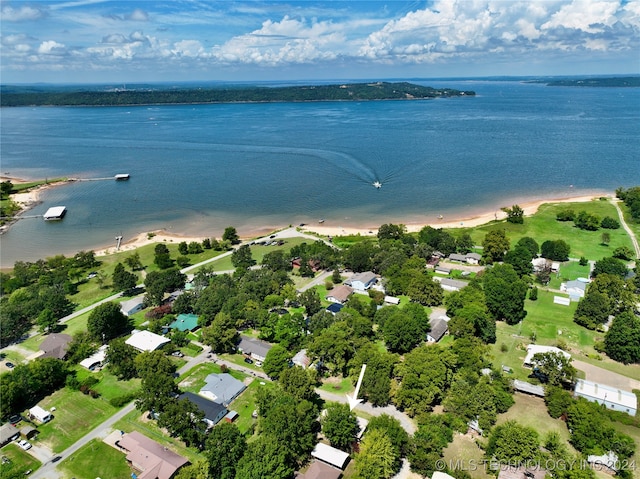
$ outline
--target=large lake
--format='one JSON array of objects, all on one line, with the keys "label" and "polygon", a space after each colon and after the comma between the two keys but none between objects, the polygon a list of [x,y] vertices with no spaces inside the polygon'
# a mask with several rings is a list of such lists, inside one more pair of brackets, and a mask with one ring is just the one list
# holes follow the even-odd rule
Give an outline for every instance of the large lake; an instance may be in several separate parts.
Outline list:
[{"label": "large lake", "polygon": [[[388,101],[77,108],[5,108],[1,109],[1,172],[24,178],[76,177],[86,179],[110,177],[118,173],[131,173],[130,181],[82,181],[46,191],[30,215],[42,214],[50,206],[65,205],[69,211],[62,222],[45,222],[40,218],[19,220],[1,239],[1,265],[10,267],[15,260],[33,260],[57,254],[115,245],[114,236],[123,234],[125,241],[142,232],[163,229],[176,234],[219,236],[226,226],[233,225],[243,235],[291,224],[316,222],[323,217],[328,225],[375,227],[386,222],[420,223],[434,221],[439,214],[452,218],[488,211],[529,199],[567,196],[640,184],[640,89],[556,87],[515,82],[432,82],[421,84],[475,90],[478,96],[424,101]],[[372,182],[382,181],[382,188],[374,189]]]}]

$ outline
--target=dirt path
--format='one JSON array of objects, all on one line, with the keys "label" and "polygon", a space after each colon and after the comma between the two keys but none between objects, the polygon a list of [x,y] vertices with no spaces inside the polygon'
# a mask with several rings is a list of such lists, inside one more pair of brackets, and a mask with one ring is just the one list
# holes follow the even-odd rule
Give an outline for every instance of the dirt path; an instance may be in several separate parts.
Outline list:
[{"label": "dirt path", "polygon": [[619,219],[622,226],[630,237],[633,247],[635,251],[635,257],[640,259],[640,246],[636,237],[634,233],[625,221],[623,213],[619,205],[619,200],[611,199],[611,202],[615,207],[618,213]]}]

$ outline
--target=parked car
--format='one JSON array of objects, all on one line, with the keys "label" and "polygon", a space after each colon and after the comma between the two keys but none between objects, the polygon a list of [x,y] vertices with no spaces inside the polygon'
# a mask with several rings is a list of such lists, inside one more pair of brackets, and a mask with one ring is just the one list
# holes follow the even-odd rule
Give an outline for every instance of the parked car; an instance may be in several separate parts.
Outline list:
[{"label": "parked car", "polygon": [[5,364],[7,368],[12,369],[16,366],[14,364],[10,362],[6,362]]},{"label": "parked car", "polygon": [[172,354],[172,356],[177,357],[182,357],[185,355],[180,351],[174,351]]},{"label": "parked car", "polygon": [[19,415],[13,415],[9,418],[9,422],[12,424],[16,424],[22,420],[22,417]]},{"label": "parked car", "polygon": [[20,448],[21,448],[26,451],[27,450],[28,450],[33,446],[29,442],[25,440],[21,440],[18,444]]},{"label": "parked car", "polygon": [[244,360],[245,363],[249,364],[253,364],[253,360],[251,358],[245,357]]},{"label": "parked car", "polygon": [[256,361],[256,366],[261,367],[262,367],[262,364],[264,364],[260,361]]}]

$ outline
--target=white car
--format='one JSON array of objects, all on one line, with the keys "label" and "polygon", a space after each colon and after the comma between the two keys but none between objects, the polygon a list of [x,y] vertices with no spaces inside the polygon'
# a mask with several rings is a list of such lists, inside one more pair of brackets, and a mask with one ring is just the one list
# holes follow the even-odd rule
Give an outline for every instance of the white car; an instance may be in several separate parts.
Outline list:
[{"label": "white car", "polygon": [[21,440],[18,444],[20,448],[21,448],[26,451],[27,450],[28,450],[33,446],[29,442],[25,440]]}]

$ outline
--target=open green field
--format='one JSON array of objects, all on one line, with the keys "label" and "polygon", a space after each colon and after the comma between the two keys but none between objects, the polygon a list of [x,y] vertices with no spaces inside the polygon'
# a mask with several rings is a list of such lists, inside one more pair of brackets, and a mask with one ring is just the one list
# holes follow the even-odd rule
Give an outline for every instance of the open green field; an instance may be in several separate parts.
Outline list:
[{"label": "open green field", "polygon": [[98,439],[94,439],[86,445],[63,461],[58,467],[64,474],[66,479],[75,478],[92,478],[96,477],[109,478],[124,478],[131,477],[133,469],[127,464],[124,453],[119,451]]},{"label": "open green field", "polygon": [[61,452],[109,417],[117,411],[107,400],[101,397],[93,398],[78,391],[73,391],[68,388],[63,388],[42,400],[38,405],[48,410],[52,407],[56,407],[53,421],[38,426],[40,433],[37,441],[44,443],[54,452]]},{"label": "open green field", "polygon": [[451,469],[467,470],[473,479],[490,479],[496,477],[486,472],[484,460],[484,451],[476,444],[475,439],[468,435],[464,434],[454,434],[454,440],[444,449],[443,455],[446,465]]},{"label": "open green field", "polygon": [[[493,363],[498,369],[502,364],[513,368],[513,377],[519,379],[526,379],[531,371],[521,366],[526,355],[526,346],[531,343],[531,336],[535,331],[536,339],[535,344],[555,346],[559,340],[564,340],[567,344],[572,357],[629,377],[640,380],[640,368],[636,365],[626,365],[614,361],[596,352],[594,348],[595,341],[603,339],[604,334],[589,330],[573,322],[573,315],[578,303],[573,303],[569,306],[558,305],[553,303],[553,297],[556,293],[540,290],[537,301],[525,300],[527,315],[521,323],[511,326],[503,322],[497,322],[497,341],[492,347]],[[503,345],[507,346],[506,351],[502,351]]]},{"label": "open green field", "polygon": [[355,388],[355,387],[349,378],[334,377],[324,379],[322,385],[318,388],[328,392],[339,394],[352,392]]},{"label": "open green field", "polygon": [[[594,200],[589,202],[579,203],[548,203],[541,205],[536,214],[530,217],[525,217],[524,224],[519,225],[501,221],[495,221],[480,227],[450,230],[455,236],[467,232],[472,236],[475,244],[481,244],[487,232],[495,230],[505,230],[508,237],[513,245],[521,238],[526,236],[534,238],[540,245],[547,240],[557,240],[561,239],[567,242],[571,248],[570,256],[576,258],[583,256],[591,260],[596,260],[609,256],[616,247],[625,246],[632,248],[631,242],[624,229],[589,231],[579,229],[571,222],[560,222],[556,220],[556,214],[560,211],[566,209],[573,209],[576,214],[582,211],[596,215],[601,218],[608,216],[618,220],[617,209],[608,201]],[[604,231],[610,234],[610,242],[608,246],[601,245],[601,236]]]},{"label": "open green field", "polygon": [[91,388],[99,392],[101,396],[104,400],[109,401],[114,398],[135,392],[139,389],[141,380],[137,378],[125,381],[119,380],[106,369],[100,371],[94,372],[89,371],[81,366],[77,366],[77,377],[81,382],[87,377],[92,376],[100,381]]},{"label": "open green field", "polygon": [[8,458],[10,462],[6,464],[0,464],[0,477],[17,477],[25,475],[25,471],[36,471],[41,465],[39,461],[34,458],[28,453],[20,448],[15,441],[8,444],[0,450],[1,455]]}]

